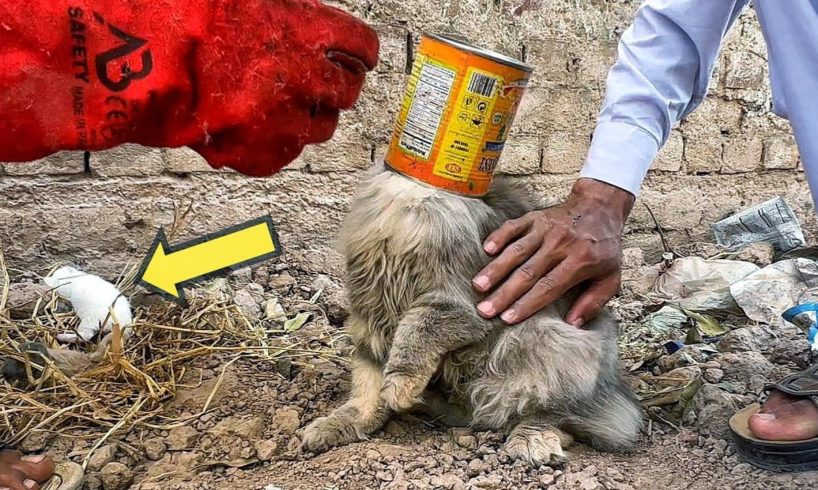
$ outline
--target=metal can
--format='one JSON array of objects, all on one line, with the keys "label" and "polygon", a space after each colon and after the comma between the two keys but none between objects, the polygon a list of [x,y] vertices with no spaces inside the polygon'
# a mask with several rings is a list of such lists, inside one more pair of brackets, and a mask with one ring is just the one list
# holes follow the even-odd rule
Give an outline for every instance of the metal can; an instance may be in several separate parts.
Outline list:
[{"label": "metal can", "polygon": [[473,46],[449,36],[423,34],[384,163],[397,172],[430,185],[466,196],[481,197],[487,192],[532,69],[528,66],[509,57]]}]

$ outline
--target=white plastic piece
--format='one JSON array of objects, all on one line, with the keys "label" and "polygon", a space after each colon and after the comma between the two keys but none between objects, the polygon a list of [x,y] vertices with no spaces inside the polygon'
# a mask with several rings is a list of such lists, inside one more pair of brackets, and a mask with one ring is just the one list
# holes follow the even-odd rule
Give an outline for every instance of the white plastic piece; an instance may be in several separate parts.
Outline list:
[{"label": "white plastic piece", "polygon": [[50,287],[54,289],[60,297],[70,302],[80,322],[77,333],[66,333],[57,335],[57,340],[61,342],[74,343],[78,340],[77,335],[86,341],[90,340],[102,329],[103,333],[110,332],[114,322],[109,313],[109,309],[113,306],[113,310],[116,320],[123,329],[131,325],[133,320],[129,302],[114,285],[95,275],[85,273],[69,266],[65,266],[58,269],[43,281]]}]

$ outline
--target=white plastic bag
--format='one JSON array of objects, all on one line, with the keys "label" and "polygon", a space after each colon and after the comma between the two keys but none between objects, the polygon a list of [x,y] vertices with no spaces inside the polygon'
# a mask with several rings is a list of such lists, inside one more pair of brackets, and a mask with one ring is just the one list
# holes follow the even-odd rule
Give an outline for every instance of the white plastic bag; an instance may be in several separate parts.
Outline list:
[{"label": "white plastic bag", "polygon": [[110,317],[109,310],[112,306],[116,320],[123,329],[132,324],[132,314],[129,302],[114,285],[97,276],[85,273],[69,266],[65,266],[58,269],[43,281],[55,290],[60,297],[70,302],[80,321],[77,333],[65,333],[57,335],[57,340],[61,342],[73,343],[78,340],[77,335],[85,341],[91,340],[102,328],[103,333],[109,332],[113,326],[114,320]]},{"label": "white plastic bag", "polygon": [[670,268],[657,279],[654,290],[666,299],[669,304],[676,305],[687,310],[699,312],[713,312],[717,311],[738,312],[738,307],[730,292],[730,285],[760,270],[758,266],[748,262],[729,260],[708,260],[697,257],[685,257],[674,260]]}]

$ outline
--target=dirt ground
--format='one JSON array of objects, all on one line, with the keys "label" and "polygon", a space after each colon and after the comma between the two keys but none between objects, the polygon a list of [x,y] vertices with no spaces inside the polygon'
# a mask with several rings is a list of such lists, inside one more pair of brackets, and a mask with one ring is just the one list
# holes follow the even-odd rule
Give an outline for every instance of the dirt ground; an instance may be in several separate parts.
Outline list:
[{"label": "dirt ground", "polygon": [[[816,488],[818,473],[790,475],[757,470],[740,460],[724,429],[727,417],[736,409],[759,398],[759,374],[767,381],[797,368],[804,360],[806,343],[793,332],[783,332],[751,346],[721,340],[719,353],[707,359],[699,359],[697,350],[651,358],[634,368],[632,338],[640,337],[642,345],[660,351],[665,338],[635,335],[636,320],[646,315],[631,288],[613,306],[623,321],[623,363],[631,372],[631,381],[638,387],[641,374],[694,371],[705,380],[694,401],[695,410],[683,418],[682,427],[668,425],[653,416],[636,450],[629,454],[602,454],[580,444],[570,449],[570,461],[561,468],[533,468],[504,456],[502,434],[436,427],[410,415],[391,421],[370,440],[316,455],[301,454],[299,437],[307,423],[342,403],[349,388],[349,372],[344,361],[352,346],[341,330],[343,311],[342,291],[337,281],[325,276],[317,277],[277,264],[230,279],[234,291],[251,288],[282,297],[309,298],[322,291],[318,302],[327,314],[313,319],[291,334],[330,347],[338,357],[298,358],[289,361],[242,358],[232,362],[218,355],[199,359],[189,370],[175,399],[167,405],[167,415],[193,419],[170,430],[138,429],[111,438],[89,458],[85,489],[92,490],[256,489],[263,490],[328,489],[660,489],[775,489]],[[29,437],[22,449],[30,451],[46,450],[57,457],[83,461],[100,436],[99,431],[78,431],[71,437],[53,437],[47,432]],[[242,306],[259,315],[263,307],[251,302]],[[212,392],[211,409],[197,417]],[[755,326],[738,328],[738,341]],[[625,278],[638,281],[638,270]],[[246,295],[233,293],[236,302]]]}]

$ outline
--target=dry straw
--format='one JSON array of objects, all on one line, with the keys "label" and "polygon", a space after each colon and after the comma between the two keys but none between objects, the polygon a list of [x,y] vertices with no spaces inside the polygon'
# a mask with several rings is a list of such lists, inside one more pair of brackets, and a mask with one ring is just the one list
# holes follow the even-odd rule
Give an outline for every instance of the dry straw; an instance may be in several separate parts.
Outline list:
[{"label": "dry straw", "polygon": [[[187,307],[165,302],[136,309],[131,335],[124,344],[118,327],[100,344],[83,346],[91,362],[81,373],[68,377],[50,362],[43,370],[27,368],[29,387],[15,387],[0,378],[0,440],[14,446],[31,434],[44,431],[66,435],[94,432],[98,447],[111,437],[119,437],[136,427],[166,429],[184,425],[210,409],[210,403],[227,369],[222,369],[221,374],[200,413],[187,419],[172,418],[165,410],[166,403],[174,399],[180,381],[196,358],[217,355],[225,362],[225,368],[240,358],[257,357],[273,362],[282,358],[314,357],[337,360],[331,349],[290,336],[280,325],[270,320],[250,321],[235,305],[214,297],[189,298]],[[0,356],[23,360],[30,358],[19,349],[24,342],[39,341],[51,347],[58,347],[55,338],[58,333],[69,331],[78,323],[75,315],[58,306],[60,300],[51,292],[38,299],[31,317],[21,320],[12,319],[9,313],[9,275],[0,249],[0,272],[3,281],[0,293]],[[132,264],[121,275],[118,286],[127,297],[139,291],[133,284],[136,267]],[[42,361],[37,356],[33,366]]]}]

